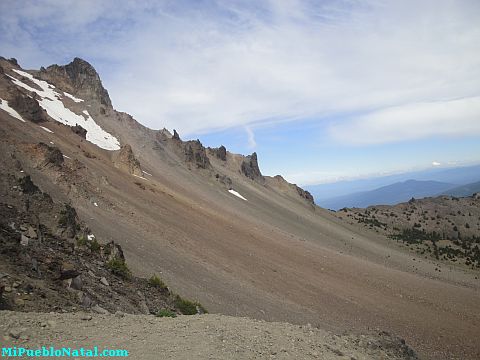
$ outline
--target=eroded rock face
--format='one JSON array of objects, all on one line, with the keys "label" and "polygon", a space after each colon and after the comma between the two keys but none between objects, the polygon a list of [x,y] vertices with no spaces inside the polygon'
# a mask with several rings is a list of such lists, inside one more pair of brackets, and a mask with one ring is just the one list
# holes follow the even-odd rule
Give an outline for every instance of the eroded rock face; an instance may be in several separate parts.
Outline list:
[{"label": "eroded rock face", "polygon": [[126,143],[121,149],[115,158],[114,163],[116,167],[124,170],[132,174],[139,176],[143,176],[143,172],[141,168],[140,163],[136,158],[130,145]]},{"label": "eroded rock face", "polygon": [[181,140],[177,131],[174,129],[173,132],[174,132],[172,138],[175,140],[179,140],[179,141]]},{"label": "eroded rock face", "polygon": [[10,105],[20,114],[23,118],[35,123],[39,123],[47,121],[47,116],[44,110],[40,106],[38,102],[33,98],[27,95],[20,92],[17,92],[15,96]]},{"label": "eroded rock face", "polygon": [[225,161],[227,160],[226,155],[226,150],[225,146],[222,145],[218,148],[211,149],[213,153],[214,153],[217,158],[223,161]]},{"label": "eroded rock face", "polygon": [[263,178],[258,165],[257,154],[254,152],[253,154],[246,157],[241,166],[241,170],[244,175],[249,178],[253,180],[258,180]]},{"label": "eroded rock face", "polygon": [[307,191],[301,188],[296,185],[295,186],[297,191],[300,196],[301,197],[307,200],[309,203],[314,204],[314,199],[310,192]]},{"label": "eroded rock face", "polygon": [[44,80],[49,81],[62,88],[63,90],[72,92],[77,96],[83,99],[92,99],[97,100],[103,105],[109,108],[113,108],[110,100],[108,92],[103,86],[99,76],[94,67],[84,60],[76,57],[72,62],[64,66],[52,65],[46,68],[41,68],[38,77]]},{"label": "eroded rock face", "polygon": [[193,141],[188,141],[184,144],[184,148],[185,158],[186,162],[194,163],[198,168],[206,169],[210,167],[210,162],[205,149],[199,140]]},{"label": "eroded rock face", "polygon": [[75,126],[71,127],[71,129],[74,133],[78,135],[84,139],[86,139],[87,130],[85,129],[81,126],[77,124]]}]

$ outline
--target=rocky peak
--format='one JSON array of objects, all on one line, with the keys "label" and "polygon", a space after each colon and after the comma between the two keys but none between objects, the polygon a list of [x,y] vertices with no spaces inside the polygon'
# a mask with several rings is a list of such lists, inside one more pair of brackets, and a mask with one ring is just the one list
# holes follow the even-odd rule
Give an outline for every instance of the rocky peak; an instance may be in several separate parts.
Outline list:
[{"label": "rocky peak", "polygon": [[258,180],[263,179],[263,177],[260,171],[258,164],[257,155],[255,151],[252,155],[246,156],[246,157],[242,163],[241,168],[242,173],[247,177],[253,180]]},{"label": "rocky peak", "polygon": [[110,100],[108,92],[103,86],[100,78],[97,72],[91,64],[84,60],[76,57],[72,62],[64,66],[52,65],[46,68],[46,69],[42,67],[38,76],[44,80],[50,81],[64,90],[73,92],[76,95],[85,99],[93,99],[97,100],[103,105],[109,108],[113,108]]},{"label": "rocky peak", "polygon": [[181,140],[177,131],[174,129],[173,132],[173,137],[171,137],[175,140]]},{"label": "rocky peak", "polygon": [[226,150],[225,146],[222,145],[218,148],[216,148],[210,149],[213,154],[219,159],[223,161],[225,161],[227,160],[226,155]]},{"label": "rocky peak", "polygon": [[136,158],[130,145],[129,144],[125,144],[118,153],[115,158],[114,161],[115,166],[128,172],[131,174],[139,176],[143,176],[143,172],[141,168],[140,163]]},{"label": "rocky peak", "polygon": [[184,145],[184,150],[185,158],[186,162],[194,163],[199,168],[207,169],[211,166],[209,159],[206,153],[205,148],[198,139],[194,141],[187,141]]}]

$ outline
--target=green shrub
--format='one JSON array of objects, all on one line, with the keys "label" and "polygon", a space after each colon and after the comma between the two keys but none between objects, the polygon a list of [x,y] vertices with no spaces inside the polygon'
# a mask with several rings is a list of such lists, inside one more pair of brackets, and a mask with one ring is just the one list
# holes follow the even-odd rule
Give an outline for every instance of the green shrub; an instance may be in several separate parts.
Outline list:
[{"label": "green shrub", "polygon": [[78,237],[76,241],[77,246],[87,246],[87,241],[86,237],[82,235],[83,236]]},{"label": "green shrub", "polygon": [[174,304],[177,309],[184,315],[195,315],[199,313],[207,313],[206,309],[200,304],[197,302],[193,302],[182,298],[178,295],[176,295]]},{"label": "green shrub", "polygon": [[125,262],[119,259],[111,259],[107,264],[107,268],[114,274],[124,279],[129,279],[131,276],[131,272],[129,268],[127,266]]},{"label": "green shrub", "polygon": [[166,309],[162,309],[155,315],[158,317],[168,317],[175,318],[177,316],[176,313],[170,310]]},{"label": "green shrub", "polygon": [[155,274],[153,275],[152,275],[148,281],[148,282],[151,286],[156,287],[162,289],[167,289],[167,285],[164,283],[162,279]]},{"label": "green shrub", "polygon": [[91,251],[96,253],[100,251],[101,247],[95,237],[89,244],[90,246]]}]

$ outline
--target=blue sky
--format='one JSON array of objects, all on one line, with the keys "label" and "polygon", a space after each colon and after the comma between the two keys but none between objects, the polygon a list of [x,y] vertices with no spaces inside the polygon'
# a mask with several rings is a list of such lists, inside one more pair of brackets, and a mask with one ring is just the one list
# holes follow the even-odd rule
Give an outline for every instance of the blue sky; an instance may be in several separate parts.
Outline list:
[{"label": "blue sky", "polygon": [[0,55],[17,58],[24,68],[37,68],[54,63],[64,64],[77,55],[92,63],[99,72],[116,108],[129,113],[148,127],[177,129],[183,138],[198,138],[208,146],[224,145],[233,152],[258,153],[262,171],[268,175],[282,174],[292,182],[307,184],[438,166],[452,166],[480,161],[480,1],[352,1],[316,1],[286,0],[256,1],[69,1],[41,0],[37,1],[5,0],[0,3]]}]

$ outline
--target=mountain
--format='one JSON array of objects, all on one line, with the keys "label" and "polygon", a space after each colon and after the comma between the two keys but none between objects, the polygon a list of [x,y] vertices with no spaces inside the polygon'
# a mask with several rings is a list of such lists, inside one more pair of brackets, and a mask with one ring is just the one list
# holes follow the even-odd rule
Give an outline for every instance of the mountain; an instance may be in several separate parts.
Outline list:
[{"label": "mountain", "polygon": [[384,186],[374,190],[356,193],[317,201],[317,205],[330,209],[337,210],[346,207],[357,207],[361,208],[373,205],[391,205],[406,201],[412,198],[421,198],[438,194],[456,186],[457,185],[435,181],[426,181],[408,180],[403,182],[398,182],[390,185]]},{"label": "mountain", "polygon": [[475,193],[480,193],[480,181],[475,182],[450,189],[449,189],[441,193],[441,195],[447,195],[459,197],[465,197],[473,195]]},{"label": "mountain", "polygon": [[412,179],[419,181],[435,181],[460,185],[475,182],[480,178],[480,165],[473,165],[469,166],[461,166],[449,168],[436,168],[418,171],[408,172],[386,176],[372,177],[364,179],[348,180],[322,184],[304,186],[314,197],[318,203],[327,199],[355,193],[378,189],[377,188]]},{"label": "mountain", "polygon": [[[447,272],[440,262],[415,258],[379,233],[314,205],[311,193],[279,176],[264,176],[258,164],[262,154],[236,155],[225,147],[207,148],[197,139],[182,139],[177,131],[148,129],[128,114],[116,110],[94,67],[78,57],[66,65],[54,65],[38,70],[23,70],[14,59],[0,58],[0,208],[4,210],[0,240],[2,258],[0,280],[2,295],[15,311],[41,311],[41,301],[48,312],[56,297],[61,305],[53,311],[94,311],[95,303],[111,313],[118,311],[136,313],[139,301],[144,312],[151,313],[164,306],[163,310],[176,311],[185,305],[182,301],[177,309],[168,308],[175,297],[156,302],[158,291],[150,291],[145,280],[156,274],[167,284],[170,292],[191,300],[194,313],[197,301],[211,313],[298,324],[310,335],[309,327],[344,333],[370,334],[376,338],[382,330],[401,337],[426,359],[476,358],[478,354],[478,316],[480,312],[478,273],[453,266]],[[121,247],[125,259],[110,262],[107,244],[113,242]],[[68,279],[60,278],[62,272],[82,279],[81,291]],[[122,328],[122,318],[104,316],[108,320]],[[39,196],[50,196],[51,203],[36,202]],[[39,245],[38,233],[46,236],[43,245]],[[86,294],[93,302],[80,302]],[[135,278],[121,278],[130,271]],[[346,335],[355,343],[356,335]],[[375,357],[389,358],[386,353]]]}]

